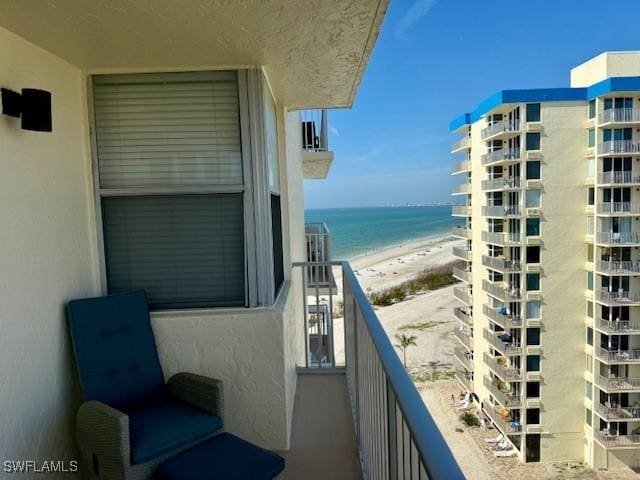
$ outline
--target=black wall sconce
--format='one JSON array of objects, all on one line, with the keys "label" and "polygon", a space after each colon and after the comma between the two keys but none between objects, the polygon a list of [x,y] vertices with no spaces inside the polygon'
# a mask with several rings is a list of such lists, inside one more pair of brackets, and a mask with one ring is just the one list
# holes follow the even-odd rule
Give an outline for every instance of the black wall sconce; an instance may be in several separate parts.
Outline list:
[{"label": "black wall sconce", "polygon": [[2,113],[11,117],[21,118],[21,129],[42,132],[52,132],[52,126],[51,93],[43,90],[29,88],[25,88],[19,93],[2,87],[0,90],[2,98]]}]

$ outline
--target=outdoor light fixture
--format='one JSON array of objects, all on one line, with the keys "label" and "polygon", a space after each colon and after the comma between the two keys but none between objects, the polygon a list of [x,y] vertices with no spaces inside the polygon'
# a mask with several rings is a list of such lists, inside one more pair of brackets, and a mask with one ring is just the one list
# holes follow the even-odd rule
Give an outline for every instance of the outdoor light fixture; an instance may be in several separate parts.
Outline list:
[{"label": "outdoor light fixture", "polygon": [[52,132],[51,92],[42,90],[29,88],[25,88],[19,93],[8,89],[2,88],[0,90],[2,98],[2,114],[22,119],[21,124],[22,129],[27,130],[45,132]]}]

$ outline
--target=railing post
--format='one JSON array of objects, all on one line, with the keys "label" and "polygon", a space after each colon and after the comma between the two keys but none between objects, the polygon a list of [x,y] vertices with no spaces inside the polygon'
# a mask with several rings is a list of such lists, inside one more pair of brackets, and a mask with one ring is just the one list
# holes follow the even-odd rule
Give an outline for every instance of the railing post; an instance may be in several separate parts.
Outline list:
[{"label": "railing post", "polygon": [[397,438],[397,430],[396,407],[395,395],[388,380],[385,375],[387,404],[386,408],[387,412],[388,426],[388,439],[387,443],[388,457],[389,480],[398,480],[398,473]]}]

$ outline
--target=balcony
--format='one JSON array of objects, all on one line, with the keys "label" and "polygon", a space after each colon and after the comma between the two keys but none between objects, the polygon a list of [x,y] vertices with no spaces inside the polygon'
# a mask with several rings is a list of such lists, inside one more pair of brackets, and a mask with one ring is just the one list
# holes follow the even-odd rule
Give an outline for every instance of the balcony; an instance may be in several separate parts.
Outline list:
[{"label": "balcony", "polygon": [[521,160],[521,152],[520,148],[513,148],[511,149],[501,149],[492,151],[482,155],[481,158],[481,164],[484,166],[492,166],[493,164],[497,164],[505,162],[517,162]]},{"label": "balcony", "polygon": [[472,282],[472,276],[471,271],[462,269],[457,267],[453,267],[452,272],[453,276],[458,279],[465,282],[470,283]]},{"label": "balcony", "polygon": [[459,320],[466,326],[472,327],[473,323],[472,317],[466,309],[458,307],[457,307],[455,308],[454,309],[454,316]]},{"label": "balcony", "polygon": [[303,175],[305,179],[325,179],[328,174],[334,158],[333,152],[329,150],[328,139],[328,113],[326,109],[320,110],[308,110],[301,112],[302,144]]},{"label": "balcony", "polygon": [[466,261],[470,261],[472,257],[472,252],[468,248],[458,247],[452,247],[452,252],[454,256],[458,258]]},{"label": "balcony", "polygon": [[504,434],[509,435],[518,434],[522,432],[522,427],[519,421],[515,420],[512,420],[510,415],[503,416],[503,409],[486,405],[483,410],[491,420],[496,427]]},{"label": "balcony", "polygon": [[[483,313],[491,320],[502,328],[508,330],[511,328],[519,328],[523,325],[521,319],[519,315],[512,315],[500,312],[500,310],[493,308],[486,304],[483,304]],[[505,310],[506,313],[506,307]]]},{"label": "balcony", "polygon": [[640,305],[640,292],[632,292],[620,290],[618,291],[610,291],[602,289],[596,291],[595,299],[599,302],[611,306]]},{"label": "balcony", "polygon": [[520,245],[520,233],[502,232],[494,232],[482,231],[481,234],[481,240],[485,242],[500,246]]},{"label": "balcony", "polygon": [[618,377],[606,377],[599,374],[596,378],[596,383],[600,389],[610,393],[619,392],[640,392],[640,378]]},{"label": "balcony", "polygon": [[481,187],[483,191],[499,191],[520,189],[520,177],[501,177],[500,178],[496,178],[485,180],[481,182]]},{"label": "balcony", "polygon": [[598,118],[599,124],[613,124],[615,123],[624,124],[640,122],[640,109],[630,108],[613,108],[611,109],[607,109],[600,113]]},{"label": "balcony", "polygon": [[606,406],[602,404],[598,404],[596,410],[600,416],[607,420],[640,420],[640,408],[627,406],[624,407],[619,405],[613,404]]},{"label": "balcony", "polygon": [[618,320],[611,320],[601,319],[596,325],[599,330],[603,331],[608,334],[631,334],[640,333],[640,321]]},{"label": "balcony", "polygon": [[468,330],[461,327],[455,329],[453,333],[457,340],[465,346],[469,351],[473,351],[473,340]]},{"label": "balcony", "polygon": [[516,301],[520,300],[520,289],[515,287],[509,287],[503,282],[497,283],[493,283],[487,280],[483,280],[483,288],[485,292],[496,298],[500,300],[504,303],[511,301]]},{"label": "balcony", "polygon": [[519,395],[510,391],[501,389],[499,385],[500,383],[504,384],[505,383],[498,380],[493,381],[487,376],[483,376],[483,384],[490,392],[497,401],[505,408],[519,408],[522,404]]},{"label": "balcony", "polygon": [[455,369],[455,377],[460,383],[467,391],[473,392],[473,384],[469,373],[459,369]]},{"label": "balcony", "polygon": [[481,132],[481,136],[483,140],[487,140],[498,137],[504,135],[518,133],[520,132],[520,120],[514,120],[510,121],[508,120],[501,120],[494,123],[485,128]]},{"label": "balcony", "polygon": [[465,305],[470,306],[472,305],[472,297],[470,288],[466,287],[454,287],[453,292],[454,297],[459,300],[463,302]]},{"label": "balcony", "polygon": [[522,348],[519,343],[515,342],[511,335],[504,332],[493,332],[486,328],[483,331],[483,338],[499,352],[506,355],[518,355],[522,352]]},{"label": "balcony", "polygon": [[452,191],[452,195],[463,195],[470,194],[471,192],[471,184],[467,182],[460,184],[453,187]]},{"label": "balcony", "polygon": [[599,203],[597,206],[597,214],[607,216],[615,216],[640,215],[640,203],[636,202],[606,202],[604,203]]},{"label": "balcony", "polygon": [[471,215],[471,206],[465,205],[454,205],[452,208],[452,216],[457,216],[470,217]]},{"label": "balcony", "polygon": [[471,231],[469,228],[463,227],[455,227],[452,231],[452,235],[453,235],[460,238],[467,239],[471,239]]},{"label": "balcony", "polygon": [[633,350],[610,350],[603,348],[596,348],[595,351],[598,359],[606,363],[620,364],[627,363],[640,363],[640,350],[637,349]]},{"label": "balcony", "polygon": [[597,432],[596,439],[606,448],[636,448],[640,447],[640,435],[626,435],[608,434],[605,432]]},{"label": "balcony", "polygon": [[640,174],[632,171],[611,171],[609,172],[603,172],[598,174],[598,185],[629,185],[640,184]]},{"label": "balcony", "polygon": [[454,175],[463,173],[470,172],[471,168],[471,162],[468,160],[464,160],[454,164],[452,171],[453,176]]},{"label": "balcony", "polygon": [[[331,262],[331,258],[330,231],[325,223],[307,223],[305,226],[305,233],[307,261],[313,263]],[[317,288],[321,290],[321,293],[327,293],[330,289],[334,294],[337,290],[336,283],[330,266],[315,266],[307,269],[307,286],[311,288]]]},{"label": "balcony", "polygon": [[[304,458],[309,458],[320,464],[327,465],[348,463],[353,452],[359,452],[361,471],[354,471],[351,465],[340,470],[341,478],[389,478],[392,472],[400,472],[401,478],[464,478],[455,460],[407,372],[350,266],[347,262],[318,263],[300,262],[293,264],[295,268],[302,268],[303,278],[313,266],[332,267],[341,271],[343,284],[342,303],[349,306],[344,312],[344,368],[336,368],[336,362],[331,360],[334,344],[331,313],[322,343],[326,343],[329,361],[313,361],[312,341],[318,330],[313,328],[313,315],[307,315],[304,324],[306,356],[301,385],[296,393],[295,418],[292,435],[292,450],[286,453],[289,468],[299,473],[291,478],[302,478],[306,477]],[[306,306],[314,295],[313,291],[305,289],[302,294]],[[336,453],[336,444],[343,445],[351,440],[357,442]],[[329,381],[335,374],[342,374],[342,383]],[[319,436],[327,443],[322,443],[323,455],[318,456]],[[314,299],[320,304],[320,298],[317,294]],[[325,478],[335,478],[335,472]],[[337,391],[337,398],[330,397]],[[312,375],[322,372],[326,375]],[[337,423],[339,428],[331,429]]]},{"label": "balcony", "polygon": [[519,260],[507,260],[503,258],[497,257],[493,257],[486,255],[482,255],[482,265],[494,270],[501,272],[514,272],[519,271],[523,268]]},{"label": "balcony", "polygon": [[451,153],[457,153],[471,148],[471,139],[468,135],[457,140],[452,144]]},{"label": "balcony", "polygon": [[596,271],[602,274],[609,275],[633,275],[640,274],[640,260],[632,261],[603,261],[596,261]]},{"label": "balcony", "polygon": [[503,380],[508,382],[511,381],[520,381],[522,378],[522,374],[520,370],[512,367],[508,367],[504,365],[501,361],[506,363],[507,358],[503,357],[492,357],[489,353],[485,352],[483,354],[483,359],[485,364],[490,367],[493,372]]},{"label": "balcony", "polygon": [[631,140],[610,140],[598,144],[598,154],[602,156],[629,154],[631,155],[640,153],[640,142]]},{"label": "balcony", "polygon": [[483,206],[481,211],[483,216],[488,217],[502,218],[517,217],[521,215],[520,207],[517,205],[502,205],[498,206]]},{"label": "balcony", "polygon": [[596,237],[596,243],[603,245],[620,246],[632,246],[640,244],[640,232],[597,232]]},{"label": "balcony", "polygon": [[463,348],[457,347],[454,350],[454,357],[469,371],[473,371],[473,355]]}]

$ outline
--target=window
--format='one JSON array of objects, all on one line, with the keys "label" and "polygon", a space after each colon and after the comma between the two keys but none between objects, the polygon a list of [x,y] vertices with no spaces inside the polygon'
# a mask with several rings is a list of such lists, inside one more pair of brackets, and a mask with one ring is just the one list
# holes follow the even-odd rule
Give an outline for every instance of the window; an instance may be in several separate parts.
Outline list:
[{"label": "window", "polygon": [[539,372],[540,370],[540,356],[538,355],[528,355],[527,358],[527,372]]},{"label": "window", "polygon": [[273,240],[274,281],[275,291],[276,296],[284,281],[283,245],[282,230],[281,209],[280,196],[271,193],[272,236]]},{"label": "window", "polygon": [[527,218],[526,221],[526,235],[529,236],[539,236],[540,234],[540,219],[538,218]]},{"label": "window", "polygon": [[592,373],[593,369],[593,357],[590,355],[588,354],[587,353],[585,358],[586,360],[586,370],[591,373]]},{"label": "window", "polygon": [[527,246],[526,249],[526,262],[529,263],[540,263],[540,246]]},{"label": "window", "polygon": [[526,420],[527,424],[533,425],[537,425],[540,424],[540,409],[538,408],[531,408],[526,410]]},{"label": "window", "polygon": [[593,318],[594,310],[594,306],[593,302],[589,301],[587,301],[587,317],[592,318]]},{"label": "window", "polygon": [[540,200],[541,190],[526,190],[525,195],[525,202],[526,208],[540,208]]},{"label": "window", "polygon": [[541,104],[539,103],[526,104],[526,122],[540,122],[540,114]]},{"label": "window", "polygon": [[593,330],[591,327],[587,327],[586,336],[586,341],[588,345],[593,346],[594,341],[594,337]]},{"label": "window", "polygon": [[540,396],[540,382],[535,381],[537,382],[527,382],[526,385],[526,397],[529,398],[539,398]]},{"label": "window", "polygon": [[590,100],[588,106],[588,118],[591,119],[595,118],[596,114],[596,100]]},{"label": "window", "polygon": [[594,277],[593,272],[588,271],[587,273],[586,271],[587,283],[587,290],[592,291],[593,291],[594,285]]},{"label": "window", "polygon": [[540,138],[541,136],[539,132],[528,132],[530,133],[526,133],[526,149],[527,151],[536,150],[540,150]]},{"label": "window", "polygon": [[540,173],[540,161],[528,161],[526,164],[526,178],[529,180],[535,180],[541,178]]},{"label": "window", "polygon": [[587,381],[585,381],[585,396],[590,400],[592,400],[593,394],[593,386],[591,382]]},{"label": "window", "polygon": [[538,273],[527,273],[526,276],[526,290],[529,291],[536,291],[540,290],[540,274]]},{"label": "window", "polygon": [[540,344],[540,328],[536,327],[531,327],[526,329],[526,339],[527,345],[532,346],[539,346]]},{"label": "window", "polygon": [[590,428],[592,425],[592,411],[589,409],[585,409],[585,422]]},{"label": "window", "polygon": [[594,187],[590,187],[588,190],[588,204],[589,206],[593,206],[595,201],[595,191]]},{"label": "window", "polygon": [[541,302],[538,300],[529,300],[526,304],[526,319],[541,319]]}]

